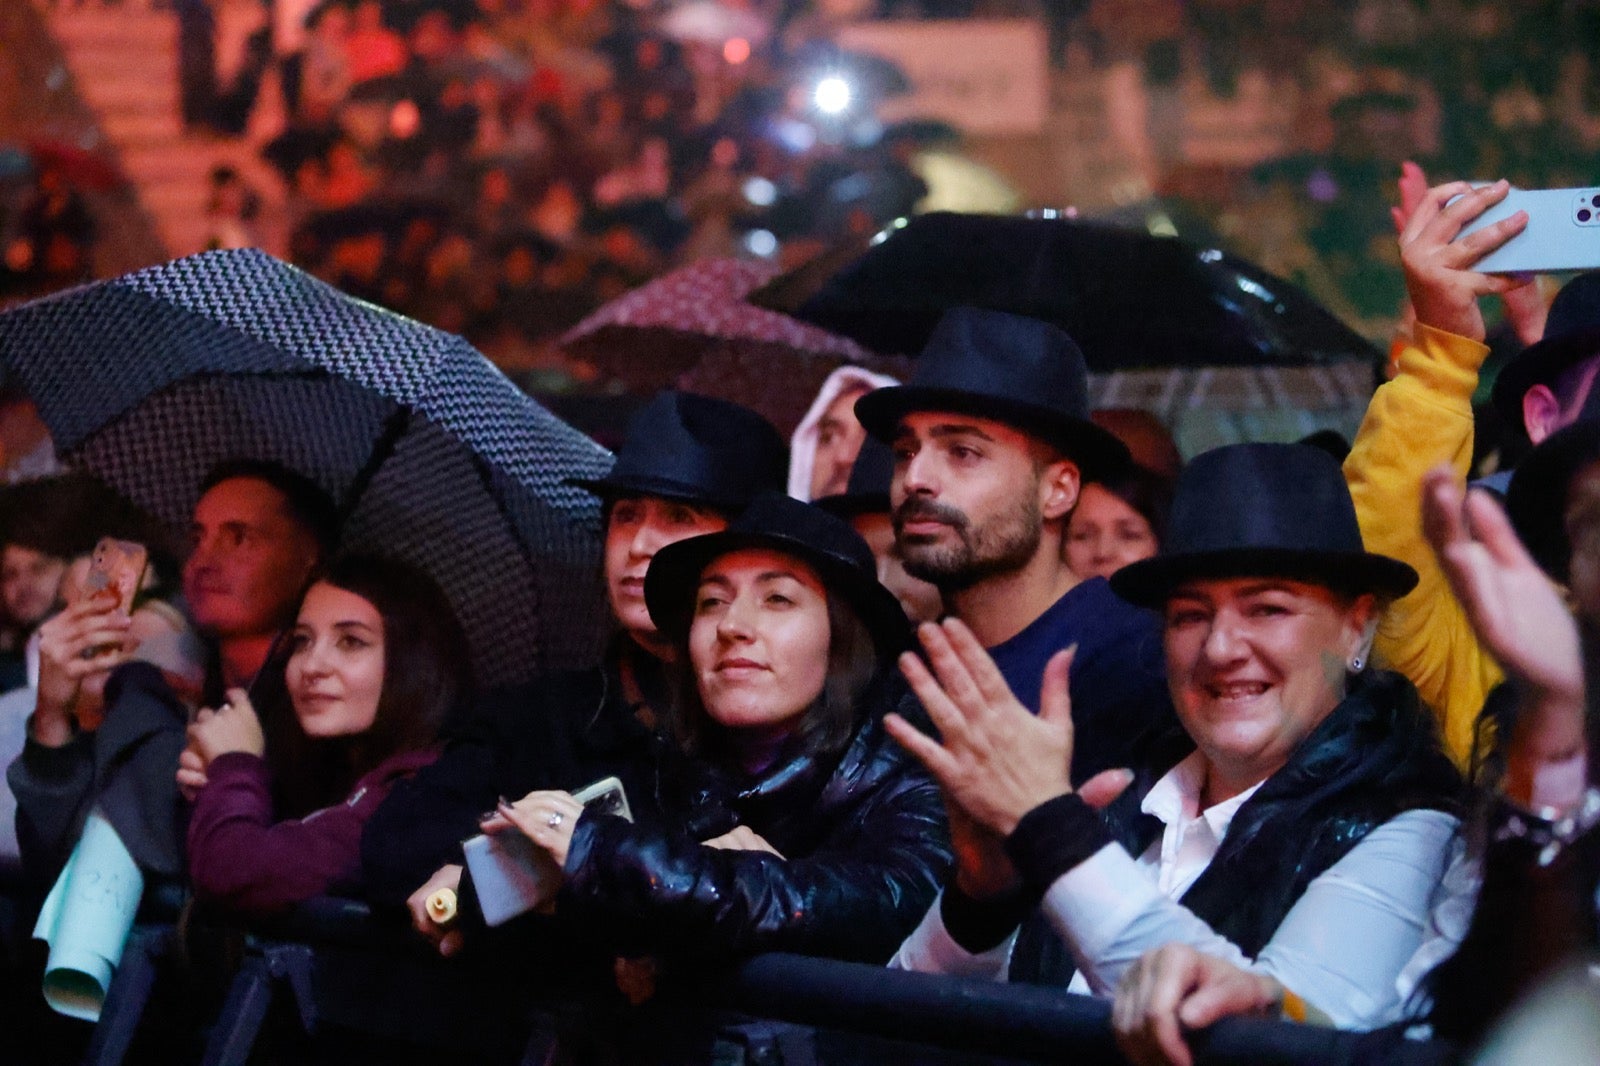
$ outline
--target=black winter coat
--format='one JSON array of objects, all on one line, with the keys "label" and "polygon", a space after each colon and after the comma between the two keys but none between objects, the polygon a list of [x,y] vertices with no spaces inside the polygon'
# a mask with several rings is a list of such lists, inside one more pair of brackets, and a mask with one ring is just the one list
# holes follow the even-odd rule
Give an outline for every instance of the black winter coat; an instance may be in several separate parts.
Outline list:
[{"label": "black winter coat", "polygon": [[[886,961],[931,905],[952,859],[943,804],[936,783],[883,730],[881,718],[896,686],[882,678],[868,698],[861,724],[843,753],[832,757],[794,756],[753,778],[673,754],[662,761],[660,793],[667,819],[634,823],[586,813],[574,828],[557,915],[577,921],[619,955],[656,954],[711,962],[734,955],[781,951],[880,963]],[[710,849],[699,843],[744,824],[783,854]]]},{"label": "black winter coat", "polygon": [[[376,902],[401,903],[444,865],[462,863],[461,843],[479,832],[479,819],[494,810],[499,797],[515,800],[542,789],[576,790],[608,775],[620,778],[634,812],[648,813],[656,808],[654,769],[662,742],[638,720],[626,699],[615,653],[605,666],[553,675],[529,684],[498,690],[480,703],[472,723],[450,741],[440,759],[395,787],[364,828],[362,843],[363,880],[369,897]],[[636,670],[652,670],[645,692],[659,687],[659,666],[642,654],[634,655]]]}]

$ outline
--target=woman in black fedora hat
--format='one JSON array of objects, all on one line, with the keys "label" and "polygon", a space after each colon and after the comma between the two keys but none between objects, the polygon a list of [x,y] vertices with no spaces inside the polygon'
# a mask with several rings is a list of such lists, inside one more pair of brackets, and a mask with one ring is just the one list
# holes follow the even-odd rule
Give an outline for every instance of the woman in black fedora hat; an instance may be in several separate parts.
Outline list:
[{"label": "woman in black fedora hat", "polygon": [[[954,810],[959,875],[896,957],[907,968],[996,973],[1009,962],[1011,976],[1109,995],[1130,972],[1138,992],[1125,1027],[1155,1047],[1153,1033],[1177,1034],[1176,1000],[1147,997],[1174,980],[1137,962],[1146,950],[1173,943],[1248,967],[1346,1027],[1383,1023],[1399,1012],[1395,978],[1417,944],[1457,829],[1451,809],[1460,783],[1408,681],[1368,666],[1368,648],[1380,606],[1415,583],[1409,566],[1365,551],[1339,467],[1326,453],[1302,446],[1250,444],[1219,449],[1196,458],[1177,482],[1168,537],[1158,556],[1121,569],[1111,580],[1119,595],[1163,612],[1168,682],[1183,731],[1152,747],[1148,764],[1074,783],[1067,776],[1072,738],[1066,686],[1070,649],[1047,666],[1045,711],[1036,719],[994,684],[993,666],[959,624],[922,628],[930,665],[903,656],[902,666],[944,739],[942,744],[891,718],[888,728],[934,772]],[[1011,930],[1036,909],[1015,940]]]},{"label": "woman in black fedora hat", "polygon": [[865,543],[840,519],[792,498],[775,495],[758,499],[723,532],[690,539],[662,549],[651,566],[645,589],[652,615],[679,651],[679,681],[669,720],[677,757],[662,764],[663,817],[633,823],[585,809],[565,792],[538,792],[501,808],[487,831],[521,831],[552,854],[564,871],[555,914],[578,924],[598,947],[625,955],[648,953],[683,962],[774,950],[883,962],[931,901],[951,858],[938,787],[884,734],[881,723],[893,662],[910,637],[898,601],[876,581],[874,560]]},{"label": "woman in black fedora hat", "polygon": [[[395,790],[369,822],[362,843],[365,879],[379,902],[406,903],[416,928],[448,954],[481,925],[470,886],[463,887],[461,842],[476,834],[479,819],[502,796],[518,796],[542,788],[577,789],[610,775],[623,780],[635,808],[651,802],[655,760],[669,697],[664,664],[674,652],[649,615],[644,596],[645,575],[656,552],[679,540],[719,530],[757,494],[782,489],[788,452],[777,430],[755,412],[725,400],[677,391],[661,392],[633,416],[613,467],[603,478],[568,482],[602,499],[603,528],[601,579],[618,632],[600,664],[487,695],[472,723],[453,739],[441,759]],[[441,926],[428,906],[443,892],[460,901],[459,918]]]}]

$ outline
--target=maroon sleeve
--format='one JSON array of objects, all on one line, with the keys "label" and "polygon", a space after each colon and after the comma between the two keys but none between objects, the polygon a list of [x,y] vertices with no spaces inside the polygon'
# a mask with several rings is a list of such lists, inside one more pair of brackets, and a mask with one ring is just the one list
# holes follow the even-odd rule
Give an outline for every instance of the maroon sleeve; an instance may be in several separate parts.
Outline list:
[{"label": "maroon sleeve", "polygon": [[301,819],[274,821],[269,774],[263,759],[244,753],[231,753],[215,758],[208,768],[208,783],[197,796],[188,829],[188,869],[197,896],[244,914],[269,914],[337,889],[354,887],[359,879],[361,834],[364,823],[398,779],[419,767],[415,752],[411,758],[390,760],[362,779],[345,802],[319,810]]}]

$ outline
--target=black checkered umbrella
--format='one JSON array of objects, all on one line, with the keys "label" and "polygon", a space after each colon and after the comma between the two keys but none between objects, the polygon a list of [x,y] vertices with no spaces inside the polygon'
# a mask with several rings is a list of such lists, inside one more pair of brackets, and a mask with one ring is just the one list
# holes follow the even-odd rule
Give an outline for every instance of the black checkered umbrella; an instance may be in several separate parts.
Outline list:
[{"label": "black checkered umbrella", "polygon": [[611,466],[607,452],[527,397],[463,339],[359,301],[255,249],[205,253],[39,300],[0,315],[0,362],[35,401],[64,461],[91,471],[178,530],[186,528],[202,477],[219,460],[242,457],[277,460],[328,488],[343,508],[342,547],[387,552],[427,569],[448,593],[472,642],[478,681],[492,686],[593,659],[608,617],[599,585],[599,510],[593,496],[563,484],[564,477],[599,477]]}]

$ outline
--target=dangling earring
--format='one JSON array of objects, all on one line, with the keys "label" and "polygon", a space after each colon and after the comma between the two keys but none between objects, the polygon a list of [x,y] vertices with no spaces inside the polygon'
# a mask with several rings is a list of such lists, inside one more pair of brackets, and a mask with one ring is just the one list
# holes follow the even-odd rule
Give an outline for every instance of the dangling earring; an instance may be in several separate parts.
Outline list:
[{"label": "dangling earring", "polygon": [[1352,661],[1350,666],[1351,672],[1358,673],[1363,669],[1364,662],[1361,656],[1357,655]]}]

